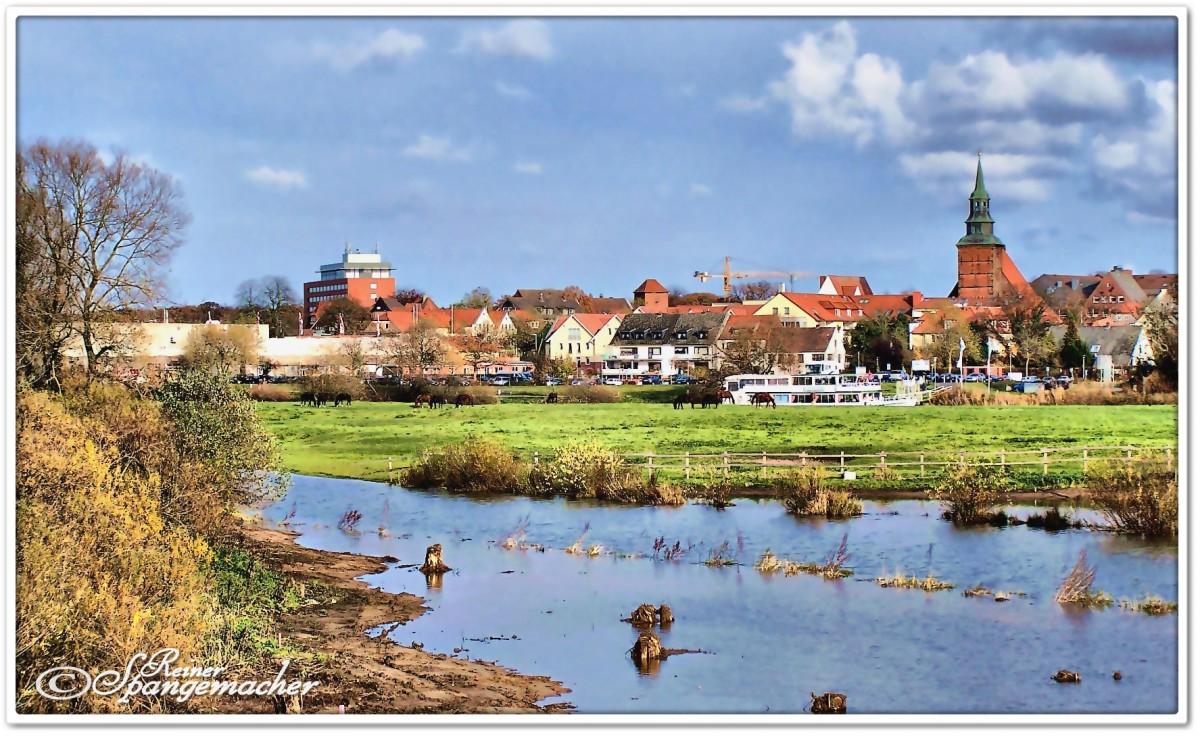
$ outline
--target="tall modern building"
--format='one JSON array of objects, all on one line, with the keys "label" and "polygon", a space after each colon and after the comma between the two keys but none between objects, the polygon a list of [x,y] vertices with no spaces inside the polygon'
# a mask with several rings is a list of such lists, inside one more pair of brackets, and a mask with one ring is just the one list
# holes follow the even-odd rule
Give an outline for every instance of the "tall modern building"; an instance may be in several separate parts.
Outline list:
[{"label": "tall modern building", "polygon": [[1030,287],[1007,252],[1004,244],[993,232],[994,221],[990,215],[990,197],[985,187],[981,159],[977,166],[976,185],[969,198],[969,214],[966,222],[966,234],[957,242],[958,260],[958,282],[949,295],[970,304],[994,304],[998,300],[1010,295],[1029,291]]},{"label": "tall modern building", "polygon": [[362,253],[346,245],[341,263],[322,265],[319,270],[319,280],[304,283],[305,326],[310,329],[317,318],[322,303],[338,298],[347,298],[370,310],[378,297],[389,297],[395,293],[395,280],[392,274],[394,270],[388,262],[383,261],[379,253]]}]

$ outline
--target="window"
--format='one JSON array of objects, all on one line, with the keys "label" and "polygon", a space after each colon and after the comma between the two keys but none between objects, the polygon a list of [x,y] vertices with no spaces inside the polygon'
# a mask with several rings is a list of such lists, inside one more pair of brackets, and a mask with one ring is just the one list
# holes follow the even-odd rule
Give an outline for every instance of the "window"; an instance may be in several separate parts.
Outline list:
[{"label": "window", "polygon": [[649,356],[661,356],[662,348],[653,347],[649,349]]},{"label": "window", "polygon": [[811,356],[813,361],[824,361],[826,358],[825,354],[821,353],[815,353]]},{"label": "window", "polygon": [[783,307],[783,312],[785,316],[789,316],[790,314],[790,307]]},{"label": "window", "polygon": [[688,347],[684,346],[678,346],[674,348],[674,355],[684,355],[688,354]]},{"label": "window", "polygon": [[573,340],[580,340],[580,328],[568,328],[568,339]]},{"label": "window", "polygon": [[709,354],[709,348],[706,346],[700,346],[696,348],[696,353],[699,355],[705,355]]},{"label": "window", "polygon": [[1123,303],[1124,298],[1123,295],[1120,295],[1116,297],[1116,301],[1119,303]]},{"label": "window", "polygon": [[779,315],[779,309],[780,308],[776,307],[772,309],[772,313],[775,317]]},{"label": "window", "polygon": [[835,310],[835,316],[841,316],[841,312],[840,308],[836,309]]},{"label": "window", "polygon": [[378,288],[376,283],[371,283],[370,286],[371,289],[376,289]]}]

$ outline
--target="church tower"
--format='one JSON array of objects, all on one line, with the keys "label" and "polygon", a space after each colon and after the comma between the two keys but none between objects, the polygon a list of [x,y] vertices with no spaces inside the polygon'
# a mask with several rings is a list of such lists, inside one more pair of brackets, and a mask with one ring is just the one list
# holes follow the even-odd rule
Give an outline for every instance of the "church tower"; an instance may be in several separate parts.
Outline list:
[{"label": "church tower", "polygon": [[1011,290],[1013,285],[1005,272],[1006,263],[1011,263],[1006,253],[1005,245],[993,233],[994,220],[990,217],[990,197],[985,187],[980,155],[977,170],[975,187],[969,198],[969,213],[966,222],[966,234],[957,242],[958,260],[958,283],[950,295],[971,303],[987,303]]}]

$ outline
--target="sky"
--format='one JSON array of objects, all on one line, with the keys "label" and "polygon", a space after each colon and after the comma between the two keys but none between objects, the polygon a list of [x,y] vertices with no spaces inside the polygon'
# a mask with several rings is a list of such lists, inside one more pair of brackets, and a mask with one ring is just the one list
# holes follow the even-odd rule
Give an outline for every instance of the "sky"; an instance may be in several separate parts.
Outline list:
[{"label": "sky", "polygon": [[580,286],[594,295],[627,296],[646,277],[689,290],[719,291],[720,281],[701,284],[692,273],[719,270],[728,254],[735,270],[805,272],[795,290],[816,291],[818,274],[864,275],[877,293],[947,294],[956,282],[956,253],[980,152],[997,233],[1028,280],[1044,273],[1087,274],[1117,266],[1175,272],[1177,255],[1177,23],[1175,18],[645,18],[62,18],[25,16],[17,21],[17,141],[83,139],[109,155],[119,151],[177,178],[192,219],[172,260],[167,293],[172,303],[229,302],[245,279],[280,274],[299,287],[349,247],[380,254],[394,265],[397,287],[417,287],[444,304],[481,285],[497,296],[520,289]]}]

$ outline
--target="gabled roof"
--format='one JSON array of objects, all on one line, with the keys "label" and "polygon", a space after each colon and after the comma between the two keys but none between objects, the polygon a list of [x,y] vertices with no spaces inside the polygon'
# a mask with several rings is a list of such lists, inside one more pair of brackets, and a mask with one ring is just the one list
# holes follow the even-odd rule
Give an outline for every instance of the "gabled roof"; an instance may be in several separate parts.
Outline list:
[{"label": "gabled roof", "polygon": [[627,298],[621,297],[591,297],[592,306],[591,307],[592,313],[601,314],[605,313],[610,314],[628,314],[633,310]]},{"label": "gabled roof", "polygon": [[782,323],[775,317],[771,315],[730,315],[725,324],[719,339],[724,340],[732,340],[748,332],[754,334],[764,332],[772,327],[782,327]]},{"label": "gabled roof", "polygon": [[635,295],[646,293],[668,293],[668,291],[661,283],[651,277],[642,282],[633,292]]},{"label": "gabled roof", "polygon": [[555,332],[562,328],[566,322],[573,319],[593,337],[611,321],[616,320],[619,324],[622,316],[610,314],[584,313],[574,313],[576,314],[559,316],[552,327],[551,332]]},{"label": "gabled roof", "polygon": [[808,353],[822,353],[827,351],[836,331],[835,327],[813,327],[811,328],[789,328],[783,329],[778,333],[781,339],[781,345],[783,352],[791,354]]},{"label": "gabled roof", "polygon": [[869,295],[873,293],[866,278],[862,276],[825,275],[820,277],[819,290],[825,287],[827,281],[836,294],[846,296],[855,296],[856,290],[859,295]]},{"label": "gabled roof", "polygon": [[561,310],[566,309],[578,311],[581,307],[576,299],[563,297],[564,289],[519,289],[506,299],[502,299],[501,303],[507,302],[511,303],[514,309],[525,310],[532,310],[540,308],[555,310]]},{"label": "gabled roof", "polygon": [[[1142,326],[1131,325],[1129,326],[1099,327],[1080,327],[1078,331],[1082,342],[1089,347],[1098,346],[1098,355],[1112,355],[1114,367],[1126,367],[1130,365],[1134,348],[1142,332]],[[1061,346],[1067,328],[1059,326],[1050,327],[1050,333]]]},{"label": "gabled roof", "polygon": [[913,300],[912,295],[867,295],[869,296],[856,297],[852,299],[863,311],[865,317],[871,317],[881,313],[889,312],[893,314],[911,314],[913,307]]},{"label": "gabled roof", "polygon": [[783,292],[779,295],[788,300],[817,321],[840,322],[856,322],[865,317],[865,310],[855,299],[841,296],[819,294],[788,292]]},{"label": "gabled roof", "polygon": [[941,334],[944,328],[944,324],[947,318],[944,311],[939,309],[927,313],[921,316],[914,324],[909,334],[926,335],[934,335]]},{"label": "gabled roof", "polygon": [[624,318],[612,341],[613,345],[646,344],[658,345],[671,344],[713,344],[717,340],[727,317],[724,313],[718,314],[707,313],[695,314],[672,314],[662,313],[640,314],[634,313]]},{"label": "gabled roof", "polygon": [[1134,274],[1133,279],[1148,296],[1153,296],[1177,281],[1179,277],[1175,274]]}]

